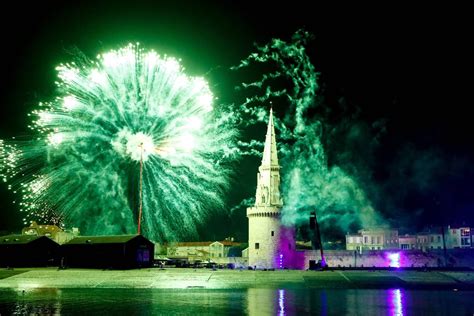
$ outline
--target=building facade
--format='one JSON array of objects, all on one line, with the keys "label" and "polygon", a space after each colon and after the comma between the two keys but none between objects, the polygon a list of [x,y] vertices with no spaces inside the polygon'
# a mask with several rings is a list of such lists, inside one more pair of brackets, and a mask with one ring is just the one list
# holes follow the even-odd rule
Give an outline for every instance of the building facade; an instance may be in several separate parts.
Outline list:
[{"label": "building facade", "polygon": [[436,249],[443,249],[443,245],[442,234],[438,233],[428,232],[424,232],[416,235],[417,242],[416,245],[416,249],[423,250],[421,251],[426,251]]},{"label": "building facade", "polygon": [[358,234],[346,235],[346,250],[355,250],[360,252],[364,250],[376,250],[395,249],[399,249],[399,243],[398,230],[385,228],[375,228],[371,229],[365,229],[359,230]]},{"label": "building facade", "polygon": [[154,256],[154,244],[146,238],[141,235],[119,235],[117,236],[85,236],[77,237],[62,245],[61,248],[62,259],[61,266],[84,268],[121,269],[152,267]]},{"label": "building facade", "polygon": [[249,222],[249,239],[248,254],[249,266],[262,269],[269,268],[281,268],[286,265],[284,260],[290,260],[292,256],[291,253],[294,249],[295,245],[293,233],[291,229],[286,229],[281,226],[281,210],[283,203],[280,193],[280,168],[278,160],[275,132],[274,127],[272,110],[270,110],[270,115],[267,130],[262,161],[257,174],[257,184],[255,201],[255,205],[247,209],[247,215]]},{"label": "building facade", "polygon": [[449,226],[448,225],[447,232],[447,247],[450,248],[471,248],[472,246],[472,241],[471,228],[469,227],[462,227],[456,228]]},{"label": "building facade", "polygon": [[59,244],[46,236],[28,235],[9,235],[0,237],[0,267],[29,267],[52,266],[56,265],[59,254]]},{"label": "building facade", "polygon": [[224,240],[226,241],[221,241],[189,242],[180,242],[171,244],[167,246],[167,256],[172,257],[180,257],[187,258],[192,261],[195,260],[204,260],[229,257],[229,250],[233,247],[237,247],[241,245],[241,243],[230,241]]},{"label": "building facade", "polygon": [[424,252],[432,250],[442,250],[446,245],[446,249],[463,249],[472,248],[473,240],[473,229],[469,227],[454,227],[448,226],[444,228],[444,241],[441,227],[434,230],[430,228],[416,234],[398,236],[398,231],[391,229],[369,229],[361,230],[356,234],[346,234],[346,250],[356,250],[361,252],[363,250],[377,250],[394,249],[398,248],[404,250],[420,250]]},{"label": "building facade", "polygon": [[399,241],[400,249],[405,250],[412,250],[417,249],[417,237],[416,235],[412,235],[404,234],[406,235],[399,236]]}]

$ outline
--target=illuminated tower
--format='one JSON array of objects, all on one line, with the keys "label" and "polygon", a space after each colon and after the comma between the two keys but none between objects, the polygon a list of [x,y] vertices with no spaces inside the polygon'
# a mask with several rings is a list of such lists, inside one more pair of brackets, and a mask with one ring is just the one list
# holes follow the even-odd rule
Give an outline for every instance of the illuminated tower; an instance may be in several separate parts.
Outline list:
[{"label": "illuminated tower", "polygon": [[283,203],[281,198],[279,186],[280,182],[280,167],[278,161],[274,126],[273,123],[273,114],[271,109],[269,119],[262,161],[257,177],[257,184],[255,205],[247,209],[247,216],[249,220],[249,266],[260,268],[283,268],[283,255],[280,249],[283,230],[282,232],[280,217],[280,213]]}]

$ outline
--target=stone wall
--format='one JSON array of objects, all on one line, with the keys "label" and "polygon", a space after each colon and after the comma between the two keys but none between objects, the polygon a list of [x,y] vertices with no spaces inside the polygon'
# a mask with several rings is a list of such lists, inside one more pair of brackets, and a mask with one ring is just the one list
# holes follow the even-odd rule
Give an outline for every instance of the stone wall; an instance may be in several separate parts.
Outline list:
[{"label": "stone wall", "polygon": [[226,265],[228,264],[232,264],[235,269],[241,269],[239,268],[247,269],[249,265],[248,264],[248,258],[244,257],[225,257],[221,258],[212,258],[212,262],[213,261],[218,264]]},{"label": "stone wall", "polygon": [[[329,267],[397,267],[440,267],[445,265],[445,258],[443,250],[435,250],[428,252],[424,252],[416,250],[392,250],[370,251],[365,251],[361,254],[355,251],[339,250],[328,250],[324,252],[326,262]],[[447,251],[447,257],[448,265],[456,267],[469,267],[474,268],[474,249],[451,249]],[[310,260],[314,260],[317,262],[321,259],[319,250],[317,251],[304,251],[304,267],[294,267],[308,269]]]}]

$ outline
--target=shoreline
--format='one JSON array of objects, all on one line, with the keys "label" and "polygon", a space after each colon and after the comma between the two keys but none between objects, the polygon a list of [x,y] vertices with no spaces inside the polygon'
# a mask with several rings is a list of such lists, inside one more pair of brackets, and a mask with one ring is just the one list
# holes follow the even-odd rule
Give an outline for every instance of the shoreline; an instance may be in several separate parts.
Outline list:
[{"label": "shoreline", "polygon": [[239,270],[221,270],[177,268],[168,268],[164,269],[152,268],[128,270],[64,269],[50,268],[19,268],[11,270],[0,269],[0,289],[17,289],[21,290],[30,289],[60,288],[135,289],[197,289],[204,290],[261,288],[316,289],[389,289],[393,288],[437,290],[441,289],[458,290],[474,290],[474,271],[420,271],[392,270],[336,270],[314,271],[288,270],[265,271]]}]

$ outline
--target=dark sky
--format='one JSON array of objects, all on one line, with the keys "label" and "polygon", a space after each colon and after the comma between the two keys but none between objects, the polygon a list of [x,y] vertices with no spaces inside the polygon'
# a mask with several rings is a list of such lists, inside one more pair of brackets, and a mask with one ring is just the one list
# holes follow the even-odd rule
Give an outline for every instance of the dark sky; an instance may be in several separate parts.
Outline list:
[{"label": "dark sky", "polygon": [[[193,4],[153,1],[124,5],[112,2],[97,4],[93,1],[74,4],[70,1],[50,1],[46,4],[15,3],[10,9],[1,9],[0,30],[3,44],[2,55],[0,139],[27,134],[27,115],[39,101],[46,101],[54,95],[55,65],[72,60],[71,53],[76,47],[91,57],[107,49],[138,41],[146,47],[181,58],[190,74],[208,74],[215,94],[231,101],[233,97],[228,87],[237,83],[235,75],[226,75],[226,69],[250,53],[254,42],[264,44],[275,36],[286,40],[301,26],[314,34],[315,38],[308,49],[313,63],[321,76],[322,93],[328,105],[337,104],[331,111],[336,118],[341,104],[346,105],[339,115],[353,115],[358,124],[370,126],[375,122],[383,122],[385,129],[367,164],[372,175],[362,179],[375,202],[395,220],[400,212],[400,227],[411,218],[417,228],[424,225],[446,223],[474,223],[473,122],[470,114],[472,83],[472,35],[466,8],[423,6],[375,6],[327,7],[316,3],[313,9],[305,2],[291,1],[281,5],[259,5],[238,1],[197,2]],[[203,238],[219,239],[231,234],[246,241],[247,225],[244,210],[230,215],[214,216],[208,222],[213,226],[227,220],[226,229],[203,233]],[[15,231],[21,227],[17,207],[11,203],[13,196],[3,184],[0,188],[0,231]],[[253,194],[258,159],[251,159],[239,165],[238,173],[243,179],[230,194],[232,203]],[[382,188],[370,191],[371,186]]]}]

